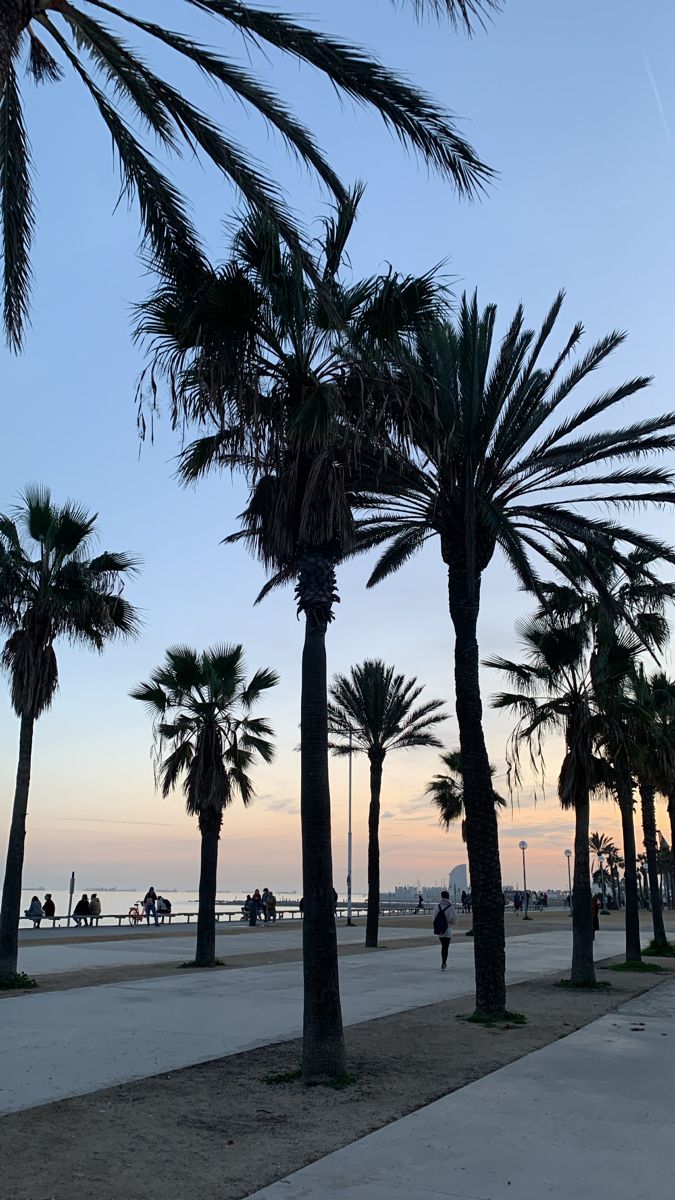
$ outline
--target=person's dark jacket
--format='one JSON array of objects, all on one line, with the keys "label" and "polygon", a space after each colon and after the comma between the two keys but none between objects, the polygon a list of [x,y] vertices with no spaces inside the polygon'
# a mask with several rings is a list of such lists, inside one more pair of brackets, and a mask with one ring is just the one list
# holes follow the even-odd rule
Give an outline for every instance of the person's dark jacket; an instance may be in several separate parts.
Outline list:
[{"label": "person's dark jacket", "polygon": [[91,913],[89,901],[79,900],[75,907],[73,915],[81,917],[89,917]]},{"label": "person's dark jacket", "polygon": [[45,918],[53,918],[56,911],[54,901],[51,899],[45,899],[42,908],[43,914]]}]

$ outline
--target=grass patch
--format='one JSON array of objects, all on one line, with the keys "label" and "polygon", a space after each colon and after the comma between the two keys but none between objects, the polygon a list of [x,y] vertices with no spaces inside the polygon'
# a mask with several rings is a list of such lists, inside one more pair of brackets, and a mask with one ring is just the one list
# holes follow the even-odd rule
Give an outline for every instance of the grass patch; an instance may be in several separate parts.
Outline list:
[{"label": "grass patch", "polygon": [[653,939],[646,948],[642,952],[643,956],[652,957],[675,957],[675,947],[669,941],[665,948],[657,946]]},{"label": "grass patch", "polygon": [[664,973],[666,969],[659,964],[653,963],[647,963],[623,962],[617,964],[611,965],[605,969],[616,972],[623,972],[660,973]]},{"label": "grass patch", "polygon": [[583,991],[588,991],[605,990],[612,987],[610,981],[597,981],[593,983],[577,983],[563,977],[559,982],[558,986],[572,990]]},{"label": "grass patch", "polygon": [[218,967],[222,967],[226,965],[224,960],[220,959],[215,959],[213,964],[203,967],[197,964],[194,960],[186,961],[180,964],[180,969],[212,969]]},{"label": "grass patch", "polygon": [[328,1082],[327,1086],[335,1090],[343,1090],[358,1083],[358,1078],[355,1074],[345,1073]]},{"label": "grass patch", "polygon": [[24,972],[17,972],[16,974],[4,979],[0,979],[0,990],[15,990],[34,989],[39,986],[37,980],[31,977]]},{"label": "grass patch", "polygon": [[302,1070],[299,1066],[298,1068],[276,1073],[270,1073],[263,1078],[263,1082],[270,1085],[284,1084],[294,1082],[302,1078]]},{"label": "grass patch", "polygon": [[527,1023],[527,1019],[524,1014],[506,1010],[503,1017],[494,1017],[488,1014],[477,1011],[467,1017],[461,1017],[457,1018],[468,1022],[481,1025],[487,1028],[494,1028],[509,1029],[518,1026],[522,1026]]}]

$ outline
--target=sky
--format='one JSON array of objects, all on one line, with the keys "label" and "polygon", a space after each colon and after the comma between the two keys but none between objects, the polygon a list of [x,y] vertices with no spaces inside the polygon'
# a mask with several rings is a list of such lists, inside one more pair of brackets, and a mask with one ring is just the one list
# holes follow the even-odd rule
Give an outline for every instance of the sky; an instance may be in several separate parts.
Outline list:
[{"label": "sky", "polygon": [[[201,648],[223,641],[243,643],[250,668],[272,666],[282,679],[263,707],[277,731],[277,761],[256,771],[257,800],[246,812],[237,804],[226,815],[220,850],[219,886],[236,892],[266,883],[279,894],[300,888],[298,720],[301,631],[290,590],[252,605],[265,576],[243,549],[219,544],[236,526],[246,496],[241,481],[216,476],[188,492],[174,479],[178,438],[160,418],[153,443],[138,444],[134,392],[145,357],[130,336],[132,308],[152,284],[139,258],[137,213],[121,202],[110,142],[78,80],[69,76],[57,85],[26,89],[26,115],[35,159],[38,208],[32,329],[20,358],[0,348],[0,511],[8,510],[28,482],[48,483],[57,502],[71,496],[98,513],[102,547],[138,554],[144,567],[125,595],[142,609],[143,632],[136,642],[111,646],[102,657],[60,646],[60,693],[36,731],[24,881],[61,889],[73,868],[100,886],[197,887],[198,834],[178,794],[165,801],[154,792],[149,721],[127,692],[160,662],[168,645],[183,641]],[[310,16],[316,27],[372,48],[387,65],[407,74],[456,114],[463,132],[499,175],[483,201],[468,204],[404,150],[377,117],[336,96],[321,77],[272,53],[252,62],[311,126],[342,179],[368,183],[349,254],[355,277],[388,268],[417,273],[442,262],[457,294],[477,287],[481,303],[497,302],[502,331],[521,299],[531,323],[539,322],[559,288],[567,289],[562,332],[583,320],[589,342],[616,327],[629,331],[629,341],[594,380],[595,391],[640,373],[656,376],[652,390],[627,406],[626,419],[673,407],[672,320],[675,88],[672,66],[675,12],[670,0],[652,0],[648,21],[639,22],[633,0],[568,0],[565,5],[509,0],[487,29],[468,40],[444,24],[415,24],[411,9],[381,0],[285,0],[284,9]],[[452,701],[452,641],[439,548],[433,543],[396,578],[368,592],[364,586],[372,564],[364,561],[339,570],[340,604],[328,638],[329,673],[377,655],[425,685],[425,695],[446,700],[450,716],[440,733],[449,748],[458,744]],[[393,754],[385,763],[382,805],[382,886],[440,880],[465,857],[458,828],[447,835],[438,828],[423,790],[439,766],[436,750]],[[502,872],[507,883],[520,879],[519,840],[527,839],[529,886],[564,886],[572,827],[554,795],[560,747],[550,743],[544,796],[526,788],[501,817]],[[260,122],[164,54],[143,46],[149,59],[266,163],[310,229],[325,212],[329,199]],[[213,170],[189,163],[173,165],[173,177],[189,193],[203,240],[216,260],[227,255],[227,229],[238,199]],[[505,564],[496,558],[484,578],[480,639],[483,655],[517,653],[514,623],[528,608]],[[18,727],[4,687],[0,691],[0,839],[9,827]],[[162,19],[247,63],[241,43],[178,0],[163,0]],[[331,763],[335,886],[344,891],[347,819],[346,762]],[[366,889],[367,765],[357,759],[354,777],[354,891]],[[499,680],[486,669],[483,680],[487,742],[503,790],[509,721],[488,707]],[[620,830],[614,805],[597,804],[591,825],[618,837]],[[649,515],[640,523],[670,538],[668,518]],[[133,11],[154,16],[156,5],[144,0]]]}]

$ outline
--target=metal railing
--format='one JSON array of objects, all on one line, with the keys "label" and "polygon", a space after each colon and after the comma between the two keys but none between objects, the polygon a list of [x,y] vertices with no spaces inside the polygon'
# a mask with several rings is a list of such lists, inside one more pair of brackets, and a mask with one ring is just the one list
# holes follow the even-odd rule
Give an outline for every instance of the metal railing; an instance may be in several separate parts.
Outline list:
[{"label": "metal railing", "polygon": [[[93,928],[115,926],[120,927],[129,925],[133,928],[145,927],[148,923],[154,925],[154,917],[149,920],[144,916],[140,921],[133,920],[128,912],[103,914],[97,917],[80,918],[83,923],[80,927]],[[412,904],[391,903],[380,906],[380,916],[400,916],[430,913],[433,907],[430,903],[421,908]],[[198,917],[197,909],[189,911],[173,911],[167,914],[158,913],[158,925],[170,925],[174,922],[189,924]],[[238,911],[223,911],[216,908],[215,915],[216,923],[249,923],[248,915]],[[55,928],[69,927],[78,928],[72,915],[69,920],[66,913],[52,917],[42,917],[41,924]],[[300,920],[304,914],[296,907],[276,907],[276,921],[270,921],[269,925],[284,920]],[[367,904],[352,904],[352,917],[365,916],[367,912]],[[337,919],[347,918],[347,905],[339,902],[336,912]],[[32,918],[21,916],[19,921],[32,924]],[[258,920],[257,925],[265,924],[263,917]],[[85,919],[89,924],[84,926]]]}]

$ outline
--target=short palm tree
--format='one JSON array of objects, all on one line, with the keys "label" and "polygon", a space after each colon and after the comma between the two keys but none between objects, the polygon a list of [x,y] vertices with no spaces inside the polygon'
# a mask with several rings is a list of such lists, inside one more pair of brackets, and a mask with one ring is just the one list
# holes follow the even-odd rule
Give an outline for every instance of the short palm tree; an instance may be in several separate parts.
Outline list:
[{"label": "short palm tree", "polygon": [[662,763],[671,759],[675,753],[669,735],[660,718],[661,696],[659,675],[655,680],[647,675],[641,662],[634,673],[631,683],[631,709],[629,716],[633,748],[632,762],[637,780],[640,798],[644,845],[647,865],[653,933],[653,949],[669,953],[671,949],[666,933],[659,870],[659,850],[655,801],[660,782]]},{"label": "short palm tree", "polygon": [[[439,814],[439,824],[447,831],[455,821],[460,820],[462,840],[466,843],[466,832],[461,752],[460,750],[444,752],[441,757],[445,772],[434,775],[425,790],[425,794],[429,795]],[[505,808],[508,802],[493,788],[493,795],[496,808]],[[496,767],[491,763],[490,768],[493,778],[496,773]]]},{"label": "short palm tree", "polygon": [[[325,224],[318,257],[321,279],[318,287],[285,250],[273,228],[259,217],[246,221],[235,236],[233,259],[220,270],[205,274],[196,289],[166,278],[141,310],[140,330],[152,343],[151,371],[164,370],[170,379],[174,418],[206,431],[185,452],[180,463],[183,479],[193,482],[212,469],[241,470],[251,490],[239,531],[226,541],[243,541],[271,575],[258,599],[277,586],[294,583],[298,611],[305,619],[301,693],[301,811],[304,909],[303,930],[304,1013],[303,1074],[308,1083],[340,1076],[345,1070],[333,897],[328,744],[326,635],[338,601],[336,567],[355,547],[354,503],[362,465],[379,457],[383,440],[382,429],[394,391],[386,389],[404,344],[437,314],[442,292],[432,275],[402,278],[392,273],[357,282],[342,279],[341,269],[359,198],[359,189]],[[373,410],[379,414],[378,433],[370,431]]]},{"label": "short palm tree", "polygon": [[419,703],[423,688],[415,678],[407,679],[381,660],[367,660],[351,669],[349,676],[339,674],[334,677],[329,694],[328,718],[332,749],[335,754],[347,755],[353,752],[367,754],[370,766],[370,801],[368,821],[368,896],[365,946],[375,948],[378,942],[380,895],[380,854],[379,841],[380,801],[384,759],[390,751],[442,744],[434,732],[435,727],[448,718],[441,700],[429,700]]},{"label": "short palm tree", "polygon": [[17,971],[18,935],[27,810],[35,723],[51,705],[58,687],[57,641],[63,640],[100,651],[114,638],[134,636],[139,624],[134,608],[121,594],[125,579],[135,571],[135,561],[126,553],[107,552],[91,555],[96,536],[96,517],[72,502],[57,507],[46,488],[28,487],[15,513],[0,516],[0,629],[6,636],[0,662],[9,679],[12,705],[20,721],[19,755],[0,914],[0,984],[11,982]]},{"label": "short palm tree", "polygon": [[[464,781],[468,851],[474,901],[476,1004],[480,1013],[503,1014],[505,1002],[505,957],[503,905],[496,816],[482,719],[477,628],[483,579],[498,546],[523,587],[539,593],[538,561],[572,560],[592,572],[591,550],[611,537],[610,556],[623,562],[626,546],[645,546],[655,558],[675,559],[672,549],[611,515],[621,509],[675,501],[674,474],[651,461],[654,455],[675,446],[675,413],[666,413],[599,430],[595,422],[627,398],[641,393],[650,380],[637,377],[571,409],[568,403],[577,388],[620,346],[625,336],[616,332],[602,339],[577,362],[571,361],[584,331],[579,323],[547,366],[541,362],[564,302],[560,293],[538,333],[525,327],[522,307],[518,309],[498,347],[495,343],[496,306],[479,311],[477,299],[462,298],[456,322],[443,321],[423,332],[416,349],[417,387],[405,414],[410,453],[374,491],[368,506],[373,514],[362,523],[362,547],[389,542],[369,581],[371,587],[398,569],[430,539],[436,536],[448,577],[450,616],[455,630],[455,689]],[[596,511],[603,500],[610,513]]]},{"label": "short palm tree", "polygon": [[256,760],[273,761],[272,729],[266,719],[252,716],[251,711],[279,680],[275,672],[263,667],[246,682],[243,646],[224,645],[199,653],[186,645],[169,648],[162,666],[153,671],[148,681],[131,691],[132,697],[143,702],[153,718],[158,775],[163,796],[168,796],[181,782],[188,814],[197,817],[201,838],[201,861],[199,883],[199,904],[195,966],[212,968],[215,964],[215,910],[219,840],[224,811],[238,795],[247,806],[255,795],[250,771]]},{"label": "short palm tree", "polygon": [[598,831],[593,831],[589,838],[589,848],[596,856],[603,855],[605,859],[613,898],[617,908],[620,907],[618,876],[618,868],[624,864],[614,840],[608,835],[603,834]]},{"label": "short palm tree", "polygon": [[[137,199],[145,244],[163,267],[173,269],[201,257],[200,243],[182,195],[159,167],[137,129],[146,130],[165,155],[196,153],[209,160],[233,183],[247,204],[265,213],[298,251],[302,242],[278,184],[263,172],[250,153],[145,61],[144,54],[127,40],[130,35],[161,55],[168,52],[215,84],[228,98],[254,110],[340,200],[346,191],[310,132],[268,83],[229,57],[204,46],[193,31],[175,32],[160,18],[158,24],[105,0],[3,0],[0,10],[0,218],[4,267],[4,324],[9,345],[21,347],[29,311],[30,253],[34,224],[29,137],[24,118],[20,81],[20,58],[25,57],[25,71],[36,84],[57,82],[66,70],[80,81],[112,140],[119,162],[124,191]],[[460,194],[471,195],[491,176],[447,114],[431,98],[385,68],[368,53],[297,23],[291,16],[233,0],[183,0],[186,20],[200,12],[218,20],[220,41],[226,32],[249,50],[276,50],[320,70],[340,93],[374,109],[405,144],[454,183]],[[414,10],[444,12],[471,32],[472,24],[497,4],[491,0],[411,0]],[[120,113],[120,100],[128,107],[130,120]]]},{"label": "short palm tree", "polygon": [[670,825],[670,845],[672,878],[671,895],[675,904],[675,681],[660,670],[652,675],[651,680],[656,718],[659,726],[657,739],[658,753],[654,766],[656,774],[657,790],[666,800]]},{"label": "short palm tree", "polygon": [[593,694],[591,667],[592,645],[588,628],[582,621],[550,606],[520,625],[519,630],[523,656],[515,662],[494,655],[485,664],[501,671],[507,678],[511,691],[498,693],[492,700],[493,707],[510,711],[517,720],[509,745],[516,787],[521,785],[521,750],[527,748],[531,765],[544,774],[543,742],[547,734],[558,733],[564,737],[565,752],[558,780],[558,794],[563,810],[573,810],[575,823],[573,892],[572,897],[573,938],[571,983],[583,985],[594,984],[592,900],[589,854],[590,803],[593,792],[604,785],[604,765],[597,752],[598,716]]}]

